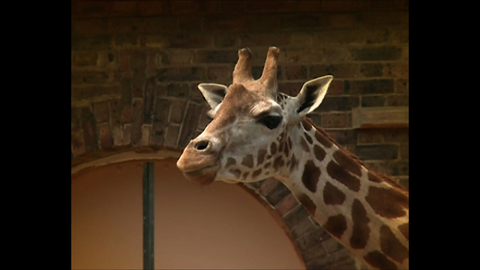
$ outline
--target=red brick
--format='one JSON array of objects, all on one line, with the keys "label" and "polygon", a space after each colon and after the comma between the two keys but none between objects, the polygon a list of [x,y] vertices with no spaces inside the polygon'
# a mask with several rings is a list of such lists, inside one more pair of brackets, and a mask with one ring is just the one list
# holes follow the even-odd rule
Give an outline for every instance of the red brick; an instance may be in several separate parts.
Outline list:
[{"label": "red brick", "polygon": [[71,144],[73,156],[76,157],[86,152],[85,151],[84,135],[82,130],[75,130],[77,131],[72,130],[71,133]]},{"label": "red brick", "polygon": [[131,142],[132,129],[132,125],[130,124],[126,124],[124,125],[123,134],[123,145],[129,145],[133,142]]},{"label": "red brick", "polygon": [[364,1],[366,0],[361,1],[355,0],[323,0],[322,3],[323,11],[330,12],[351,12],[366,11],[371,10],[371,5],[370,1]]},{"label": "red brick", "polygon": [[327,255],[326,254],[325,250],[322,244],[323,243],[318,243],[314,245],[305,250],[302,250],[302,257],[306,263],[312,260],[313,259],[320,257]]},{"label": "red brick", "polygon": [[131,137],[132,145],[138,145],[141,143],[142,133],[142,129],[141,129],[143,121],[143,100],[141,99],[134,99],[133,101],[132,122],[132,132]]},{"label": "red brick", "polygon": [[333,76],[338,79],[341,78],[354,78],[358,76],[360,72],[360,64],[342,63],[338,64],[322,65],[314,65],[310,67],[310,78],[314,78],[323,76],[328,74]]},{"label": "red brick", "polygon": [[199,105],[194,103],[188,103],[186,110],[185,116],[182,127],[179,139],[179,147],[183,148],[187,145],[190,140],[194,138],[195,131],[196,131],[198,126],[200,115],[203,105]]},{"label": "red brick", "polygon": [[198,13],[202,11],[202,1],[183,0],[181,1],[169,1],[170,7],[169,12],[172,14],[179,15],[194,14]]},{"label": "red brick", "polygon": [[246,4],[246,1],[240,1],[236,0],[238,1],[215,1],[217,4],[217,10],[215,13],[219,14],[223,14],[242,13],[244,12]]},{"label": "red brick", "polygon": [[409,24],[409,15],[408,11],[377,11],[373,12],[360,12],[356,14],[356,20],[355,25],[359,28],[384,27],[401,27],[408,28]]},{"label": "red brick", "polygon": [[258,46],[275,46],[280,47],[285,46],[290,44],[291,33],[249,33],[240,35],[239,34],[240,44],[241,47]]},{"label": "red brick", "polygon": [[286,66],[284,67],[285,73],[285,79],[288,80],[306,80],[308,71],[307,67],[302,65],[297,65],[293,66]]},{"label": "red brick", "polygon": [[338,241],[333,238],[330,238],[322,242],[322,243],[324,246],[326,252],[330,254],[333,253],[334,253],[339,250],[344,248]]},{"label": "red brick", "polygon": [[90,18],[88,19],[72,19],[71,22],[71,31],[72,35],[89,35],[108,34],[108,26],[107,22],[103,19]]},{"label": "red brick", "polygon": [[148,49],[147,54],[147,59],[146,72],[147,76],[156,74],[157,63],[157,50],[155,49]]},{"label": "red brick", "polygon": [[294,209],[293,209],[289,212],[283,217],[285,223],[290,230],[294,229],[302,220],[309,216],[309,214],[305,209],[303,206],[298,206]]},{"label": "red brick", "polygon": [[355,24],[355,16],[352,14],[332,14],[330,17],[330,28],[333,29],[342,29],[353,28]]},{"label": "red brick", "polygon": [[264,196],[268,196],[280,183],[279,181],[273,178],[269,178],[265,180],[260,187],[260,193]]},{"label": "red brick", "polygon": [[407,78],[409,77],[409,66],[408,62],[397,62],[395,63],[391,63],[385,64],[384,78],[385,77]]},{"label": "red brick", "polygon": [[303,235],[308,232],[315,230],[316,228],[312,223],[310,219],[308,217],[299,222],[299,223],[291,232],[294,239],[299,237]]},{"label": "red brick", "polygon": [[205,79],[205,71],[203,67],[178,67],[174,68],[159,68],[156,76],[157,80],[161,82],[166,81],[199,81]]},{"label": "red brick", "polygon": [[115,16],[134,16],[138,15],[138,6],[139,2],[137,1],[115,1],[114,3],[113,1],[113,6],[112,15]]},{"label": "red brick", "polygon": [[301,89],[304,83],[302,82],[278,82],[278,87],[279,91],[286,94],[295,97],[293,96],[297,96],[297,95]]},{"label": "red brick", "polygon": [[325,128],[343,128],[348,127],[348,117],[347,113],[327,113],[322,115],[322,124],[321,126]]},{"label": "red brick", "polygon": [[111,147],[113,143],[111,135],[109,125],[106,123],[102,123],[104,124],[98,124],[97,127],[99,135],[100,145],[100,146],[102,149]]},{"label": "red brick", "polygon": [[319,12],[323,11],[322,2],[323,1],[313,0],[298,0],[294,2],[298,5],[298,11],[301,12]]},{"label": "red brick", "polygon": [[109,78],[109,76],[107,72],[100,71],[72,71],[71,78],[71,83],[74,84],[81,84],[85,83],[90,84],[95,84],[104,83],[108,82]]},{"label": "red brick", "polygon": [[71,17],[104,17],[109,16],[112,12],[113,6],[113,2],[107,1],[98,2],[88,1],[71,1]]},{"label": "red brick", "polygon": [[227,81],[231,82],[233,77],[233,71],[234,67],[229,65],[227,66],[212,66],[208,67],[207,72],[207,79],[213,81],[217,82],[217,83],[221,81],[223,82]]},{"label": "red brick", "polygon": [[146,81],[146,75],[144,71],[135,71],[134,73],[133,71],[132,81],[132,85],[133,89],[132,96],[134,98],[143,98],[144,94],[144,88]]},{"label": "red brick", "polygon": [[[344,94],[344,81],[342,80],[334,79],[331,83],[328,89],[327,95],[330,96],[340,95]],[[312,77],[311,75],[311,79],[313,79],[316,77]]]},{"label": "red brick", "polygon": [[176,125],[168,125],[167,129],[166,130],[165,141],[164,145],[167,147],[175,148],[177,147],[177,143],[178,137],[180,133],[180,126]]},{"label": "red brick", "polygon": [[152,114],[154,102],[155,95],[155,90],[156,86],[155,85],[155,81],[154,77],[151,77],[146,80],[144,94],[144,118],[143,122],[146,123],[151,123],[152,119]]},{"label": "red brick", "polygon": [[127,47],[136,46],[138,43],[138,38],[139,38],[137,34],[119,34],[121,35],[116,35],[112,38],[114,38],[114,43],[116,47]]},{"label": "red brick", "polygon": [[162,15],[166,14],[166,9],[165,7],[166,1],[139,1],[137,2],[138,8],[138,12],[140,16],[151,16]]},{"label": "red brick", "polygon": [[[352,257],[351,253],[346,249],[344,248],[328,256],[325,256],[319,257],[306,263],[306,268],[309,269],[342,269],[344,268],[332,268],[328,266],[338,261],[342,261],[353,258]],[[346,268],[344,269],[349,269],[350,268]]]},{"label": "red brick", "polygon": [[238,59],[238,52],[235,50],[220,51],[216,50],[200,50],[202,51],[197,51],[196,56],[196,62],[199,63],[235,63]]},{"label": "red brick", "polygon": [[205,17],[204,26],[205,31],[210,32],[208,31],[215,32],[222,32],[226,31],[228,32],[233,31],[237,32],[239,31],[243,32],[250,31],[254,28],[254,22],[252,17],[244,16],[219,15],[218,15],[213,15]]},{"label": "red brick", "polygon": [[173,49],[186,48],[190,49],[193,48],[201,48],[209,46],[212,44],[212,38],[210,35],[190,33],[183,33],[181,34],[174,34],[152,35],[146,35],[140,37],[140,45],[144,46],[166,48],[175,48]]},{"label": "red brick", "polygon": [[283,184],[279,184],[270,192],[266,198],[268,202],[272,205],[274,205],[278,203],[280,201],[287,195],[291,193],[289,189],[284,185]]},{"label": "red brick", "polygon": [[111,129],[113,143],[115,146],[119,146],[123,145],[124,141],[124,137],[123,130],[121,126],[113,126]]},{"label": "red brick", "polygon": [[108,102],[96,102],[98,103],[94,103],[94,107],[96,122],[100,124],[101,123],[105,123],[109,121],[109,111]]},{"label": "red brick", "polygon": [[181,124],[183,119],[183,117],[187,103],[187,102],[188,101],[175,99],[175,100],[170,101],[172,102],[170,110],[169,122],[177,124]]},{"label": "red brick", "polygon": [[88,37],[82,36],[76,36],[72,35],[71,40],[71,47],[72,51],[79,50],[107,50],[111,49],[111,36],[92,36]]},{"label": "red brick", "polygon": [[409,93],[408,80],[409,79],[396,79],[395,82],[395,93],[409,94],[407,93]]},{"label": "red brick", "polygon": [[149,145],[149,141],[151,133],[151,130],[152,126],[147,124],[143,124],[145,125],[142,125],[141,130],[142,135],[141,138],[141,143],[139,143],[143,146],[147,146]]},{"label": "red brick", "polygon": [[396,94],[392,95],[388,95],[387,97],[386,104],[388,106],[409,106],[409,96],[404,94]]},{"label": "red brick", "polygon": [[256,13],[290,13],[298,11],[298,1],[287,1],[267,0],[265,1],[246,1],[245,12]]},{"label": "red brick", "polygon": [[71,111],[71,129],[72,131],[76,131],[81,130],[81,109],[79,108],[73,108],[72,106]]},{"label": "red brick", "polygon": [[189,16],[187,17],[179,17],[177,18],[178,26],[179,30],[184,31],[194,31],[199,32],[203,30],[203,17],[195,16]]},{"label": "red brick", "polygon": [[118,50],[118,63],[120,71],[125,72],[126,72],[130,71],[131,65],[130,60],[131,54],[131,50],[129,49]]},{"label": "red brick", "polygon": [[84,137],[85,148],[86,152],[90,152],[94,151],[98,149],[97,134],[96,123],[94,114],[92,113],[88,107],[83,107],[85,108],[82,108],[81,118]]},{"label": "red brick", "polygon": [[172,100],[161,98],[157,98],[155,102],[155,106],[153,111],[152,132],[150,143],[152,145],[159,146],[163,145],[165,138],[165,133],[168,122],[168,118],[172,101]]}]

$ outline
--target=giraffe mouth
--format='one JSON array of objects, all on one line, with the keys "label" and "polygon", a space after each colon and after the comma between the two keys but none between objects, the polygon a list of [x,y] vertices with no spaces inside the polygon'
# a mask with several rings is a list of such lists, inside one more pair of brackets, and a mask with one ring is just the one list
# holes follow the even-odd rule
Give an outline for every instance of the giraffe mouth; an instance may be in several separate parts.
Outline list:
[{"label": "giraffe mouth", "polygon": [[190,171],[184,171],[183,173],[185,177],[186,178],[191,181],[197,183],[201,185],[208,185],[212,183],[215,179],[218,171],[219,169],[219,165],[215,164],[215,165],[203,167],[203,168]]}]

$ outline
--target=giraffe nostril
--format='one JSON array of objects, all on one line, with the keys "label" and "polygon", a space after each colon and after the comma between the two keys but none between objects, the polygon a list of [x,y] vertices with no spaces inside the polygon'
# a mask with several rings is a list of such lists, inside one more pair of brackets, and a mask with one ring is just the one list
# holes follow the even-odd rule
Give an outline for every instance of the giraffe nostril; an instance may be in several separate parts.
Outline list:
[{"label": "giraffe nostril", "polygon": [[205,150],[209,145],[209,141],[205,140],[202,140],[200,141],[196,143],[195,142],[194,148],[200,151],[203,150]]}]

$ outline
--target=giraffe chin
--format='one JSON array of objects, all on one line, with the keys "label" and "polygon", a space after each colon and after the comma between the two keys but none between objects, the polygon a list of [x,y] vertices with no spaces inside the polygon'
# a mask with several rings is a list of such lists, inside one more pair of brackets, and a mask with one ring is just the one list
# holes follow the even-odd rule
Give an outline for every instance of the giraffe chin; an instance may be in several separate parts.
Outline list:
[{"label": "giraffe chin", "polygon": [[214,166],[208,166],[201,169],[195,170],[196,171],[184,172],[183,174],[187,180],[191,181],[198,184],[202,186],[211,184],[215,179],[220,166],[216,165],[212,165]]}]

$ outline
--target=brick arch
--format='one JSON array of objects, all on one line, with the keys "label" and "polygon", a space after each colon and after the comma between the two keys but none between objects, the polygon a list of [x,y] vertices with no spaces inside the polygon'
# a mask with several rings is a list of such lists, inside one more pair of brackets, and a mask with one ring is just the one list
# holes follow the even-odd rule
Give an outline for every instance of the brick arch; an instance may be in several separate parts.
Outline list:
[{"label": "brick arch", "polygon": [[[256,183],[244,184],[237,184],[237,186],[255,198],[275,220],[280,228],[282,228],[291,242],[301,261],[308,268],[317,268],[319,262],[323,262],[324,266],[330,265],[329,268],[335,269],[335,261],[341,267],[355,267],[355,261],[347,250],[336,252],[340,248],[332,238],[322,229],[318,225],[303,207],[298,202],[284,185],[272,178],[267,179]],[[106,151],[98,150],[86,155],[72,163],[72,176],[84,173],[99,167],[134,160],[142,160],[146,161],[170,159],[175,161],[181,153],[180,151],[162,150],[164,149],[154,150],[149,147],[120,147]],[[329,255],[334,252],[333,256]]]}]

